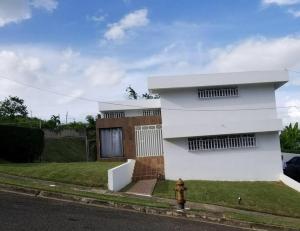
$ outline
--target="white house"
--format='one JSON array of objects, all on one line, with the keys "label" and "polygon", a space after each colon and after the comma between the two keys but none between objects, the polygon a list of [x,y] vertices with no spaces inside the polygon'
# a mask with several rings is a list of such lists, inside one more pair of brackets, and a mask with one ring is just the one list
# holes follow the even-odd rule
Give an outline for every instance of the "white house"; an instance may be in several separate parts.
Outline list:
[{"label": "white house", "polygon": [[[166,179],[176,179],[180,178],[187,179],[245,181],[269,181],[278,180],[282,171],[281,154],[279,140],[279,132],[282,127],[282,121],[277,118],[275,96],[275,90],[288,81],[288,73],[284,71],[255,71],[247,72],[172,76],[150,77],[148,81],[149,91],[160,94],[160,100],[149,101],[150,108],[142,101],[136,101],[134,107],[126,102],[119,102],[115,104],[100,104],[99,109],[106,117],[97,121],[98,137],[98,154],[101,159],[101,129],[117,127],[126,131],[122,133],[123,141],[123,152],[119,155],[125,159],[130,158],[141,160],[146,160],[148,170],[155,173],[164,174]],[[136,175],[147,174],[143,171],[135,169]],[[156,157],[155,161],[148,159]]]}]

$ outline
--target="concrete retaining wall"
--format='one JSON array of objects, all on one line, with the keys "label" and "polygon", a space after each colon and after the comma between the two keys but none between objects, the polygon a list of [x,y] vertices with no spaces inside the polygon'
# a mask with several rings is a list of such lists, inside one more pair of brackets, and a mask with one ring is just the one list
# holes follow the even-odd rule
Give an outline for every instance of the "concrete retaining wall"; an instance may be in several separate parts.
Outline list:
[{"label": "concrete retaining wall", "polygon": [[280,180],[286,185],[290,187],[299,192],[300,192],[300,183],[285,175],[286,174],[281,174],[280,176]]},{"label": "concrete retaining wall", "polygon": [[121,165],[114,168],[108,170],[108,189],[115,192],[120,190],[130,183],[131,183],[135,164],[135,160],[131,159],[130,158],[127,162]]}]

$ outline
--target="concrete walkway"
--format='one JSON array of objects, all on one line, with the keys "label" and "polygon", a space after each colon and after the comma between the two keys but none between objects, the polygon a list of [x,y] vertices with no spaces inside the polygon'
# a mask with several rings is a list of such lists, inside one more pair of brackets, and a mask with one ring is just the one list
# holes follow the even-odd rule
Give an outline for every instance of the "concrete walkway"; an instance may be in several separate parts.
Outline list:
[{"label": "concrete walkway", "polygon": [[126,193],[131,194],[145,196],[151,196],[152,194],[157,181],[157,179],[152,179],[148,180],[141,180],[134,184]]}]

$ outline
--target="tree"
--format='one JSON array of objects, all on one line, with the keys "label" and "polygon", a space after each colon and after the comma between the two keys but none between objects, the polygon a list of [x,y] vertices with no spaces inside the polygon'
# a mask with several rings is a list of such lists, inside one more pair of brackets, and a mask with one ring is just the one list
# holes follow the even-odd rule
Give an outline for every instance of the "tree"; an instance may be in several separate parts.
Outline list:
[{"label": "tree", "polygon": [[281,133],[280,138],[281,148],[284,150],[299,150],[300,148],[300,131],[298,125],[298,123],[295,123],[294,126],[290,123],[288,127],[287,125]]},{"label": "tree", "polygon": [[21,117],[26,118],[28,115],[27,107],[28,106],[24,105],[24,100],[16,96],[10,96],[7,98],[5,98],[5,100],[1,102],[0,103],[0,117],[12,118]]},{"label": "tree", "polygon": [[136,91],[130,86],[128,86],[126,90],[127,94],[128,94],[128,98],[131,99],[135,99],[135,101],[138,97],[138,95]]},{"label": "tree", "polygon": [[53,115],[49,118],[51,119],[47,121],[43,124],[43,128],[53,129],[58,128],[61,123],[60,118],[60,116],[58,115]]},{"label": "tree", "polygon": [[142,98],[147,99],[156,99],[160,98],[160,96],[156,94],[155,95],[148,93],[144,93],[143,95],[142,93]]},{"label": "tree", "polygon": [[88,121],[87,128],[90,129],[95,129],[96,127],[96,123],[95,118],[91,115],[87,115],[86,118],[87,123]]},{"label": "tree", "polygon": [[136,91],[130,86],[128,87],[127,87],[126,91],[128,95],[128,98],[131,99],[135,99],[135,100],[139,98],[148,99],[157,99],[161,97],[157,94],[151,94],[148,92],[145,93],[140,97]]}]

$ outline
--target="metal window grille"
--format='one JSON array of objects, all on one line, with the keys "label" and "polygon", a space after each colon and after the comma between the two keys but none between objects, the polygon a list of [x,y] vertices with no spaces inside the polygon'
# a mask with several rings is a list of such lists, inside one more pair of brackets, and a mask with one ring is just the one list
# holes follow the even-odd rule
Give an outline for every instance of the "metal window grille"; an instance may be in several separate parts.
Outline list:
[{"label": "metal window grille", "polygon": [[118,111],[120,112],[105,112],[104,114],[104,118],[120,118],[125,117],[125,113],[122,111]]},{"label": "metal window grille", "polygon": [[135,126],[135,132],[136,152],[136,156],[139,157],[159,156],[163,155],[163,147],[162,130],[162,126],[159,124],[155,125],[149,125]]},{"label": "metal window grille", "polygon": [[208,150],[228,149],[243,148],[249,148],[256,147],[256,139],[255,134],[244,134],[240,135],[234,135],[222,136],[204,137],[188,138],[188,145],[189,151]]},{"label": "metal window grille", "polygon": [[236,87],[233,87],[229,88],[220,88],[202,89],[198,89],[198,97],[201,99],[217,98],[224,97],[234,97],[238,96],[238,88]]},{"label": "metal window grille", "polygon": [[160,116],[161,114],[161,110],[159,109],[151,109],[149,110],[143,110],[143,116]]}]

